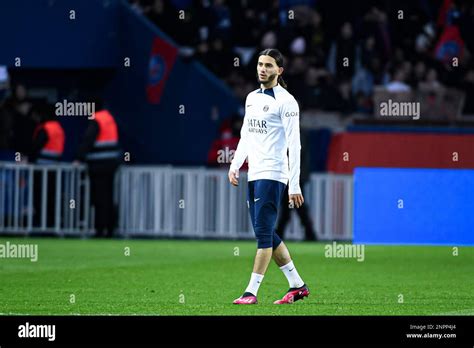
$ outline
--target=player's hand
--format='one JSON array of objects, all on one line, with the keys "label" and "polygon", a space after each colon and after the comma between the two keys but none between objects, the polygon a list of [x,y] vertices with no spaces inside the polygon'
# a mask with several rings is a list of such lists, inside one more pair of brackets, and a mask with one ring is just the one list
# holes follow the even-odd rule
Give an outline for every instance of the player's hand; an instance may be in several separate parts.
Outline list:
[{"label": "player's hand", "polygon": [[239,171],[238,169],[234,170],[230,169],[228,175],[229,181],[232,185],[237,186],[238,186]]},{"label": "player's hand", "polygon": [[302,206],[304,202],[304,198],[302,194],[290,194],[289,197],[289,203],[291,208],[292,206],[298,208]]}]

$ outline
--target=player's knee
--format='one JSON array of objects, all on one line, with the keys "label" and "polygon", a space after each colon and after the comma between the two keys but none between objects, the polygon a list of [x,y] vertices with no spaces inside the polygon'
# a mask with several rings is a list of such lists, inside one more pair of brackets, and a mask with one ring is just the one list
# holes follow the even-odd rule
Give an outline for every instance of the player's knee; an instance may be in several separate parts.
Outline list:
[{"label": "player's knee", "polygon": [[257,245],[258,249],[261,249],[272,248],[273,242],[272,244],[271,236],[266,237],[268,238],[258,237],[257,238]]},{"label": "player's knee", "polygon": [[279,245],[280,245],[282,241],[280,237],[279,238],[278,234],[274,233],[272,240],[272,247],[274,251]]},{"label": "player's knee", "polygon": [[258,227],[255,231],[257,242],[257,247],[260,249],[273,247],[273,235],[264,229],[258,229]]}]

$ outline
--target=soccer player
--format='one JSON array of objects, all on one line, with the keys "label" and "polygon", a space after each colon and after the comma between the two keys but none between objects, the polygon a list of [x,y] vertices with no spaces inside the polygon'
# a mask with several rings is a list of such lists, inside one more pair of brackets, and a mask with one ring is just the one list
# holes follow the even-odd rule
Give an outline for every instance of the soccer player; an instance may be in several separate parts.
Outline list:
[{"label": "soccer player", "polygon": [[292,303],[309,295],[309,290],[297,271],[287,248],[275,232],[275,225],[282,195],[287,183],[289,187],[289,202],[283,202],[299,208],[304,202],[299,182],[300,170],[300,157],[299,108],[295,99],[286,89],[286,85],[282,77],[283,69],[283,56],[277,49],[265,49],[258,55],[257,74],[260,88],[248,94],[246,99],[244,123],[241,130],[241,137],[228,174],[230,183],[237,187],[239,183],[239,170],[248,156],[248,187],[247,202],[253,227],[257,241],[257,251],[250,281],[243,295],[232,303],[237,304],[256,304],[258,291],[272,256],[288,280],[290,288],[283,298],[274,302],[276,304]]}]

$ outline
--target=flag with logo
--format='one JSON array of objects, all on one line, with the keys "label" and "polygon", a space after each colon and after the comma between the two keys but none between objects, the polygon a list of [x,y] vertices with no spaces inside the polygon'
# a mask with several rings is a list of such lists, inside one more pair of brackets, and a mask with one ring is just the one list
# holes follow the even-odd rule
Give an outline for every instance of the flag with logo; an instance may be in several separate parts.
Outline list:
[{"label": "flag with logo", "polygon": [[440,61],[447,64],[451,63],[453,58],[456,57],[460,60],[463,58],[464,52],[464,42],[462,38],[458,27],[454,25],[451,25],[445,28],[435,48],[435,57]]},{"label": "flag with logo", "polygon": [[149,103],[157,104],[159,103],[168,78],[176,60],[177,52],[177,48],[171,44],[159,37],[156,37],[153,42],[148,67],[148,78],[146,91],[147,93],[147,98]]}]

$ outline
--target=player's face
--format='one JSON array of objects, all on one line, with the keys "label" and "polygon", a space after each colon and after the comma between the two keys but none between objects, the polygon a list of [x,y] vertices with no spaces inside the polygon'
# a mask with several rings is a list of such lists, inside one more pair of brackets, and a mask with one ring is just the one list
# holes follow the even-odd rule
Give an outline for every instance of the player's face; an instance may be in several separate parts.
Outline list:
[{"label": "player's face", "polygon": [[278,67],[276,62],[274,58],[270,56],[263,55],[259,57],[257,67],[257,75],[259,83],[266,84],[270,84],[275,81],[282,72],[283,68]]}]

